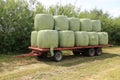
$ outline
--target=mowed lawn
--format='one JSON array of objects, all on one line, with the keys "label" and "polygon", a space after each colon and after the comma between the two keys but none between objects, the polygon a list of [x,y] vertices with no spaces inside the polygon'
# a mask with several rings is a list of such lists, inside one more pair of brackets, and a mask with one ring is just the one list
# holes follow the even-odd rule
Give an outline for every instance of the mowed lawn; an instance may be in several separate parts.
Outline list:
[{"label": "mowed lawn", "polygon": [[71,52],[70,51],[62,53],[65,54],[63,60],[60,62],[54,62],[49,59],[42,59],[39,61],[34,57],[30,58],[30,57],[25,58],[21,58],[19,59],[12,56],[14,55],[0,55],[0,80],[120,80],[120,47],[114,47],[110,48],[104,48],[103,50],[103,54],[100,56],[91,57],[79,56],[73,56]]}]

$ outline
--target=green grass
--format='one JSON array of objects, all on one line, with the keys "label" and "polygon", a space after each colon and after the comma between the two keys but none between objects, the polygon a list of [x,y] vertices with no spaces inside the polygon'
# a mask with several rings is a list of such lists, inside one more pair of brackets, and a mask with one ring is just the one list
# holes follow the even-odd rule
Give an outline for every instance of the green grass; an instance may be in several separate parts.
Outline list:
[{"label": "green grass", "polygon": [[10,58],[11,60],[13,55],[10,55],[0,54],[0,62],[4,62],[9,61]]},{"label": "green grass", "polygon": [[15,57],[18,55],[19,55],[21,54],[17,54],[13,53],[15,54],[1,54],[0,57],[0,63],[5,63],[3,62],[7,63],[11,63],[13,62],[20,61],[30,59],[34,58],[32,57],[19,58]]},{"label": "green grass", "polygon": [[[113,47],[109,48],[104,48],[103,51],[104,52],[103,55],[99,56],[91,57],[86,57],[82,56],[76,57],[72,55],[70,51],[68,52],[62,52],[65,53],[64,57],[62,61],[57,63],[49,60],[50,59],[42,59],[39,61],[37,61],[34,57],[30,58],[22,58],[20,59],[12,58],[12,56],[2,55],[2,57],[0,57],[0,80],[120,80],[120,47]],[[2,58],[5,57],[7,58]]]}]

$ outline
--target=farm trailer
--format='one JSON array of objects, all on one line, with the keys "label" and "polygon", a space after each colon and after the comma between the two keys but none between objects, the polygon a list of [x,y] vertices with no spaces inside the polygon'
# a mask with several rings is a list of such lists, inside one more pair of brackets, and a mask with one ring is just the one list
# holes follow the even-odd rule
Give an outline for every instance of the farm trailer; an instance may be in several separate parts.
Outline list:
[{"label": "farm trailer", "polygon": [[[106,44],[108,45],[104,45],[90,46],[80,46],[76,47],[62,48],[54,48],[53,51],[54,54],[50,57],[52,57],[54,61],[58,62],[62,60],[63,56],[62,51],[65,50],[71,50],[72,51],[74,55],[79,56],[81,54],[83,54],[87,56],[92,57],[96,55],[99,56],[102,54],[102,48],[105,47],[109,47],[113,46],[110,44]],[[16,56],[17,57],[19,58],[29,56],[37,56],[38,58],[43,57],[47,57],[47,54],[52,52],[51,51],[49,48],[40,48],[29,46],[31,47],[27,47],[31,50],[32,50],[30,53],[26,54],[24,54]]]}]

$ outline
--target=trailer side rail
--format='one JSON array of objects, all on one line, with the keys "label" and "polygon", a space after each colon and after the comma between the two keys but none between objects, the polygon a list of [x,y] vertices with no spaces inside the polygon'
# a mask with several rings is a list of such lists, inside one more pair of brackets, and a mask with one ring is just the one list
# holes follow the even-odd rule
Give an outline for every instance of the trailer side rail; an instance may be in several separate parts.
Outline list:
[{"label": "trailer side rail", "polygon": [[[108,45],[104,45],[92,46],[80,46],[74,47],[62,48],[54,48],[54,50],[73,50],[78,49],[91,48],[98,48],[107,47],[111,47],[113,45],[110,44],[106,44]],[[30,46],[29,48],[28,46],[29,49],[39,51],[50,51],[50,49],[48,48],[39,48]]]}]

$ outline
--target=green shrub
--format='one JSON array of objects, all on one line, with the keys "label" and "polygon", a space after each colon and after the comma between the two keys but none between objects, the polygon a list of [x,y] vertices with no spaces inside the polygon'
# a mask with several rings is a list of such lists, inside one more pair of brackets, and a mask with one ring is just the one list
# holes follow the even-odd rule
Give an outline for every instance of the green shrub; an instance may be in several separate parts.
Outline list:
[{"label": "green shrub", "polygon": [[32,30],[33,24],[33,12],[29,10],[28,4],[24,1],[8,0],[4,1],[6,0],[0,0],[0,5],[1,3],[0,8],[0,50],[1,48],[0,52],[14,52],[19,51],[19,52],[23,51],[22,52],[27,50],[27,48],[30,44],[30,35]]},{"label": "green shrub", "polygon": [[59,5],[53,6],[48,7],[50,8],[45,8],[44,5],[43,5],[35,0],[29,0],[29,3],[24,0],[0,0],[0,51],[1,53],[14,52],[25,52],[28,50],[27,47],[30,46],[30,39],[31,31],[33,30],[34,24],[34,20],[35,14],[46,14],[60,15],[64,15],[70,17],[75,17],[80,19],[83,18],[90,18],[94,20],[100,20],[101,22],[101,28],[103,32],[107,32],[109,36],[109,43],[111,44],[120,45],[120,25],[120,17],[115,18],[110,16],[108,13],[104,13],[102,10],[94,9],[90,11],[82,11],[81,13],[80,9],[75,7],[74,5],[68,4],[64,6]]}]

